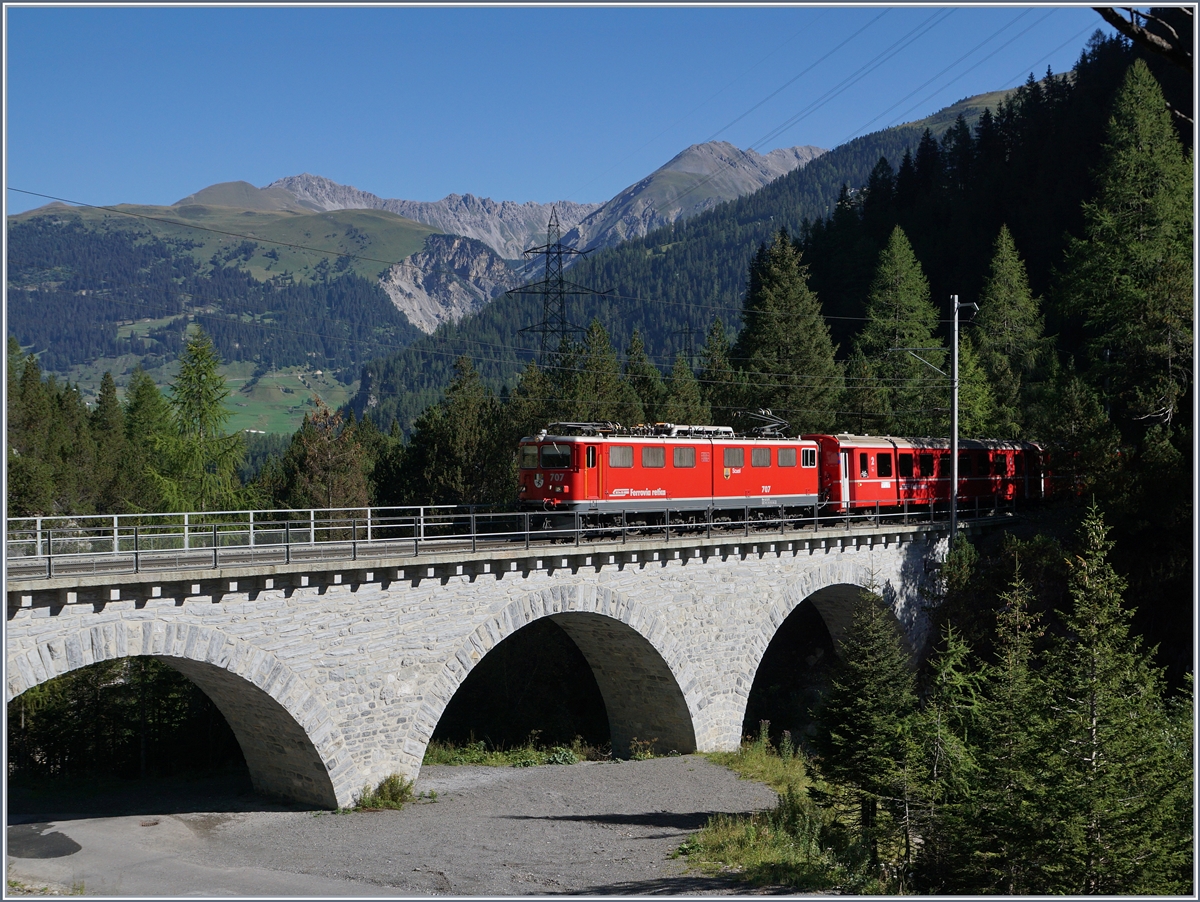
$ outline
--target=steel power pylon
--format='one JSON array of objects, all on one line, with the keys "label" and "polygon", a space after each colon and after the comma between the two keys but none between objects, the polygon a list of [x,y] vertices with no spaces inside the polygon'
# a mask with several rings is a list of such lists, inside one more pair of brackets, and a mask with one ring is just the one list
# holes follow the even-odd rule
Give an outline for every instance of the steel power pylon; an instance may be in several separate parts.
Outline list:
[{"label": "steel power pylon", "polygon": [[571,336],[586,331],[567,319],[566,298],[570,296],[606,294],[566,280],[563,274],[563,257],[567,254],[583,255],[587,253],[562,244],[557,209],[553,207],[547,229],[547,244],[523,251],[525,257],[544,255],[545,265],[543,279],[508,291],[510,295],[540,295],[543,299],[543,316],[540,322],[518,331],[540,334],[540,340],[538,366],[547,366],[549,355],[560,351]]}]

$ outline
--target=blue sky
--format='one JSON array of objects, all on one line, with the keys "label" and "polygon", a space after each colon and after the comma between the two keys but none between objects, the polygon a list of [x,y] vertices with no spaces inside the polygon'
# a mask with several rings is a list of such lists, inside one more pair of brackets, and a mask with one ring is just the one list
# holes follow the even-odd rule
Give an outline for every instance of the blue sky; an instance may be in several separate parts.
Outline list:
[{"label": "blue sky", "polygon": [[[307,171],[387,197],[433,201],[453,192],[516,201],[602,201],[649,173],[690,144],[717,139],[762,152],[803,143],[831,148],[857,135],[926,115],[963,97],[1016,85],[1030,74],[1071,69],[1093,30],[1110,31],[1089,7],[954,7],[294,8],[9,8],[6,12],[5,185],[84,202],[169,204],[216,181],[246,180],[260,187],[278,178]],[[6,212],[19,212],[47,201],[5,190]]]}]

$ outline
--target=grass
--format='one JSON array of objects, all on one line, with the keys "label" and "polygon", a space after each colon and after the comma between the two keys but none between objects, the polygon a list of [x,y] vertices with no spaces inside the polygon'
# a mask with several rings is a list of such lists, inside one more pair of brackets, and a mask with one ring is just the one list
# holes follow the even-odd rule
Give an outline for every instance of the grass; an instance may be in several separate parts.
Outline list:
[{"label": "grass", "polygon": [[893,889],[869,873],[864,852],[854,841],[835,808],[822,806],[809,793],[821,783],[804,757],[793,746],[787,732],[777,747],[770,742],[765,722],[758,738],[745,743],[735,752],[706,754],[707,760],[730,768],[744,778],[763,782],[780,794],[775,808],[746,815],[717,815],[678,849],[675,857],[686,857],[689,866],[709,874],[731,874],[754,886],[785,886],[793,890],[815,892],[834,890],[875,894]]},{"label": "grass", "polygon": [[383,779],[374,789],[366,785],[355,801],[354,809],[360,811],[397,810],[414,801],[413,782],[395,773]]},{"label": "grass", "polygon": [[482,740],[460,744],[435,740],[428,745],[423,763],[434,765],[469,765],[503,767],[507,766],[520,767],[547,765],[569,765],[585,760],[598,761],[611,759],[611,754],[607,747],[590,746],[577,736],[570,745],[544,746],[538,743],[536,730],[523,745],[511,748],[493,747]]},{"label": "grass", "polygon": [[46,885],[37,886],[25,883],[17,879],[7,878],[5,883],[10,895],[60,895],[81,896],[86,894],[85,882],[80,881],[73,883],[69,889],[62,889]]}]

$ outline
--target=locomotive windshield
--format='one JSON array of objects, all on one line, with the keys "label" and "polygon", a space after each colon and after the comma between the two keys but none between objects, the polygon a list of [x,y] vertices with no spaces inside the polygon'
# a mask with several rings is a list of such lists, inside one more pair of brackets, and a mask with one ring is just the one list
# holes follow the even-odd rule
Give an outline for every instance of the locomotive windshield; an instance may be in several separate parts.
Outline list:
[{"label": "locomotive windshield", "polygon": [[538,464],[538,449],[536,445],[522,445],[520,451],[520,456],[519,465],[521,469],[536,469]]},{"label": "locomotive windshield", "polygon": [[568,468],[571,463],[571,446],[567,444],[550,443],[541,446],[541,466],[548,469],[553,468]]}]

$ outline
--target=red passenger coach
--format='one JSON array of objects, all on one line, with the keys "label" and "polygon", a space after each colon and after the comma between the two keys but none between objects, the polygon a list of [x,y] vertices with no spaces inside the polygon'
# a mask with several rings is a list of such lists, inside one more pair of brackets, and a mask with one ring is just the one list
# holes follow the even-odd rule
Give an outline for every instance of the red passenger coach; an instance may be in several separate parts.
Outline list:
[{"label": "red passenger coach", "polygon": [[[828,511],[846,513],[856,510],[949,502],[952,474],[949,439],[912,439],[841,434],[808,436],[820,446],[821,493]],[[982,500],[994,503],[1041,498],[1046,494],[1040,448],[1034,443],[964,439],[959,442],[958,502]]]},{"label": "red passenger coach", "polygon": [[521,439],[518,455],[520,503],[528,508],[574,511],[695,511],[817,506],[819,500],[818,445],[814,440],[768,436],[736,436],[729,427],[658,425],[623,430],[611,424],[581,423],[556,423],[538,435]]}]

